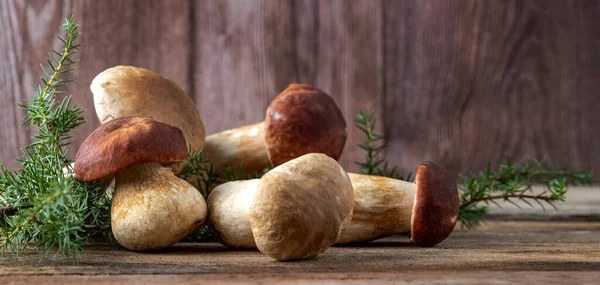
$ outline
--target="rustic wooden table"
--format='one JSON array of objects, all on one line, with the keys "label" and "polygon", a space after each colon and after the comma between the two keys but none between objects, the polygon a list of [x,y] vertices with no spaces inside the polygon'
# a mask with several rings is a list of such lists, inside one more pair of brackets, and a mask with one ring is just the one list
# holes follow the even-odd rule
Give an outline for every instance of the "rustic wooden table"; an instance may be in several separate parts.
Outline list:
[{"label": "rustic wooden table", "polygon": [[6,256],[0,268],[0,284],[25,283],[47,284],[51,283],[72,284],[147,284],[151,283],[168,284],[209,283],[220,284],[313,284],[423,284],[442,283],[471,284],[486,283],[501,284],[530,283],[551,284],[600,284],[600,192],[599,188],[575,188],[568,196],[569,203],[559,205],[560,211],[546,211],[506,207],[502,211],[494,210],[490,221],[476,231],[457,231],[448,239],[434,248],[419,248],[411,246],[406,237],[396,236],[384,239],[359,247],[334,247],[316,259],[297,262],[276,262],[256,251],[231,251],[216,243],[181,243],[162,253],[135,253],[110,244],[89,247],[77,265],[64,260],[39,261],[40,252],[30,252],[22,256]]}]

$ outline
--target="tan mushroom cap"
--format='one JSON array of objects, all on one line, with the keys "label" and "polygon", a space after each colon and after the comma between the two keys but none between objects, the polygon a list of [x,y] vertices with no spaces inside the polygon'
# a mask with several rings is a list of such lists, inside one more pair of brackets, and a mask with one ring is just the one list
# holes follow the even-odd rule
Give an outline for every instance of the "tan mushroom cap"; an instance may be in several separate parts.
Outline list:
[{"label": "tan mushroom cap", "polygon": [[274,99],[267,109],[265,123],[265,137],[269,158],[274,167],[308,153],[324,153],[337,161],[340,157],[346,141],[347,133],[347,124],[340,110],[332,98],[324,92],[307,84],[291,84]]},{"label": "tan mushroom cap", "polygon": [[353,189],[348,175],[335,160],[323,154],[307,154],[278,166],[263,176],[260,181],[250,209],[250,216],[252,232],[259,250],[269,256],[278,260],[294,260],[314,257],[328,249],[332,245],[338,241],[342,228],[350,222],[353,204]]},{"label": "tan mushroom cap", "polygon": [[182,129],[193,149],[203,149],[205,140],[205,130],[200,115],[196,109],[192,100],[175,82],[147,69],[129,66],[117,66],[105,70],[94,78],[90,87],[94,97],[94,102],[97,115],[102,124],[116,118],[132,116],[148,117]]},{"label": "tan mushroom cap", "polygon": [[459,208],[459,200],[456,182],[456,176],[449,173],[443,168],[432,162],[424,162],[418,168],[415,182],[417,186],[411,224],[411,241],[418,246],[433,246],[439,243],[448,237],[454,229],[457,220]]},{"label": "tan mushroom cap", "polygon": [[111,121],[103,125],[90,134],[82,144],[77,154],[74,172],[77,179],[83,181],[95,181],[115,174],[133,165],[152,162],[167,163],[175,163],[185,160],[188,152],[185,138],[180,129],[149,118],[135,117],[122,117]]}]

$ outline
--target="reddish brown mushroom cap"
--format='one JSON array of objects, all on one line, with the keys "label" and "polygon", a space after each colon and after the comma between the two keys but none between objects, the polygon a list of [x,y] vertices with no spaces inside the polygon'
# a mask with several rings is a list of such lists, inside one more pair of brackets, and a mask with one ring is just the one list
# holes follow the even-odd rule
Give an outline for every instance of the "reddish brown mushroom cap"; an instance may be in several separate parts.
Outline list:
[{"label": "reddish brown mushroom cap", "polygon": [[456,182],[456,176],[450,174],[443,168],[431,162],[424,162],[418,168],[415,180],[417,187],[413,209],[411,225],[411,241],[418,246],[433,246],[439,243],[448,237],[454,229],[457,220],[459,207],[459,200]]},{"label": "reddish brown mushroom cap", "polygon": [[183,161],[187,156],[187,149],[185,137],[180,129],[175,127],[152,119],[139,117],[122,117],[107,122],[90,134],[82,144],[76,156],[74,171],[76,179],[84,181],[95,181],[112,175],[133,165],[152,162],[167,163],[173,163]]},{"label": "reddish brown mushroom cap", "polygon": [[347,127],[346,122],[340,110],[332,98],[324,92],[306,84],[292,84],[277,96],[267,108],[265,123],[265,137],[269,158],[274,167],[308,153],[323,153],[336,160],[340,157],[346,141],[347,133]]}]

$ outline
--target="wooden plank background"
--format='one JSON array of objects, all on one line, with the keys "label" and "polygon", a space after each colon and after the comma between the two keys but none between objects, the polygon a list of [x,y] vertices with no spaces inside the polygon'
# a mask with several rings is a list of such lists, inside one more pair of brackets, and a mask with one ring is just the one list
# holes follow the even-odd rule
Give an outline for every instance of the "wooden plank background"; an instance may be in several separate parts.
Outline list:
[{"label": "wooden plank background", "polygon": [[[199,109],[209,133],[261,121],[271,99],[292,82],[311,83],[334,96],[350,125],[358,109],[376,111],[380,131],[388,137],[387,158],[405,173],[413,170],[422,160],[434,160],[454,171],[463,173],[483,169],[489,160],[495,166],[508,156],[517,162],[544,157],[569,169],[586,169],[600,173],[600,94],[600,1],[526,1],[432,0],[424,1],[338,0],[330,1],[308,0],[230,0],[208,1],[113,0],[109,1],[59,0],[0,0],[0,162],[10,168],[17,167],[18,148],[30,141],[30,131],[17,127],[24,114],[14,106],[33,95],[29,84],[38,82],[39,66],[50,47],[60,45],[54,37],[63,19],[73,14],[81,25],[83,46],[76,82],[68,90],[78,105],[87,110],[88,123],[76,131],[71,154],[89,133],[98,126],[89,85],[95,74],[115,65],[134,65],[151,69],[173,79],[187,91]],[[362,158],[355,144],[364,138],[353,127],[341,163],[350,170],[357,170],[354,161]]]}]

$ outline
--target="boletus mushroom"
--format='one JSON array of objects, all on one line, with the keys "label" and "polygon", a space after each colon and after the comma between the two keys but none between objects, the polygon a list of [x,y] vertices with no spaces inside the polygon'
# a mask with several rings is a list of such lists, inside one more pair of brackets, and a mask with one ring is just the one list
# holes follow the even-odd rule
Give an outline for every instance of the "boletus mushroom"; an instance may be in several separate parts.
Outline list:
[{"label": "boletus mushroom", "polygon": [[[453,230],[457,219],[459,204],[456,184],[456,176],[451,175],[444,169],[431,162],[425,162],[419,166],[414,183],[383,177],[348,173],[354,192],[353,216],[350,223],[345,226],[337,244],[362,243],[400,233],[410,233],[412,243],[418,246],[434,246],[448,237]],[[217,234],[222,243],[231,248],[257,248],[247,218],[253,194],[262,181],[252,180],[226,183],[214,189],[208,198],[209,216],[209,225]]]},{"label": "boletus mushroom", "polygon": [[354,205],[352,221],[344,230],[338,243],[342,244],[368,242],[377,239],[399,233],[410,233],[411,242],[418,246],[434,246],[448,237],[454,229],[457,219],[459,207],[459,199],[456,184],[456,176],[449,174],[446,170],[432,162],[424,162],[418,168],[414,183],[389,178],[349,173],[354,190]]},{"label": "boletus mushroom", "polygon": [[[190,97],[173,81],[155,72],[142,68],[130,66],[115,66],[102,72],[95,77],[90,86],[93,95],[96,114],[102,124],[117,118],[131,116],[146,117],[180,128],[188,141],[192,149],[199,150],[204,148],[205,138],[205,129],[200,115]],[[176,175],[182,171],[184,164],[174,164],[170,166]],[[194,177],[190,177],[186,180],[200,190],[199,180]],[[106,181],[110,182],[113,177],[107,177]]]},{"label": "boletus mushroom", "polygon": [[207,208],[205,200],[196,188],[184,180],[177,177],[167,165],[183,161],[187,156],[187,149],[185,137],[180,129],[152,119],[139,117],[122,117],[107,122],[90,134],[82,144],[77,154],[74,172],[77,179],[84,181],[96,181],[116,174],[116,179],[111,211],[111,221],[112,231],[117,241],[126,248],[136,251],[156,250],[165,248],[177,242],[199,227],[205,221]]},{"label": "boletus mushroom", "polygon": [[352,186],[347,174],[335,160],[324,154],[307,154],[280,165],[267,173],[260,179],[230,182],[220,185],[213,190],[208,198],[209,210],[209,225],[220,241],[227,246],[240,248],[257,248],[267,255],[278,260],[294,260],[314,257],[323,252],[338,241],[342,229],[351,219],[353,196]]},{"label": "boletus mushroom", "polygon": [[274,99],[267,109],[265,121],[260,123],[242,127],[210,135],[206,139],[205,149],[215,169],[221,169],[229,165],[237,166],[243,165],[246,173],[256,173],[273,166],[277,166],[290,160],[309,153],[323,153],[338,161],[344,147],[347,135],[347,127],[346,122],[340,110],[332,98],[324,92],[307,84],[291,84]]}]

